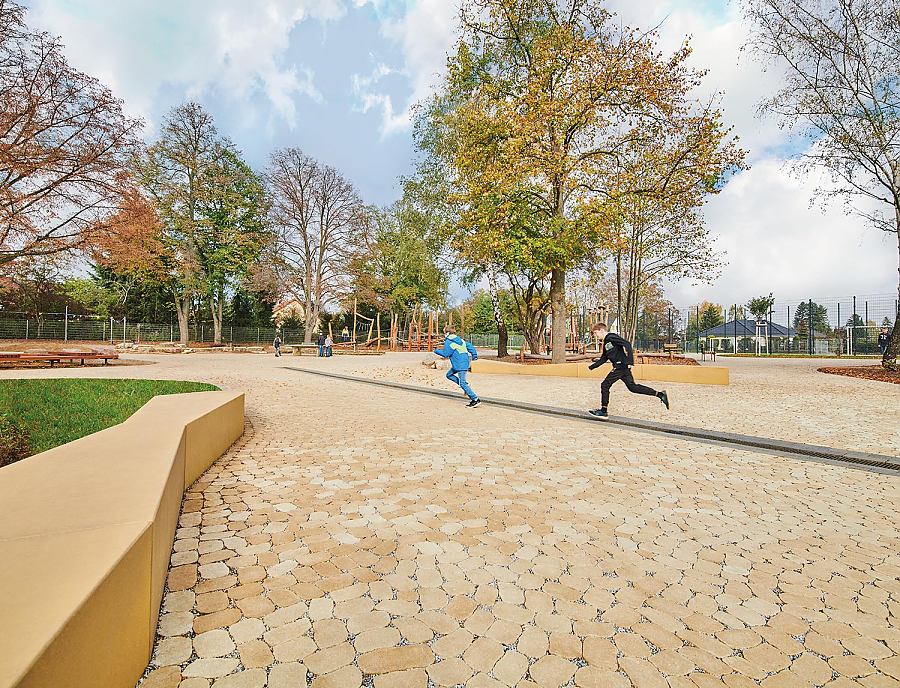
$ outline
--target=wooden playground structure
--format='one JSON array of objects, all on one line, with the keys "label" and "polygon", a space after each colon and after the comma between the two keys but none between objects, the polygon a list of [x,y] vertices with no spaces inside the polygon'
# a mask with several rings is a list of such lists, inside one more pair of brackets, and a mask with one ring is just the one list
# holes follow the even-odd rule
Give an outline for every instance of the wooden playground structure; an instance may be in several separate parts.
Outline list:
[{"label": "wooden playground structure", "polygon": [[[430,311],[415,306],[410,320],[406,339],[401,336],[401,313],[391,313],[388,336],[381,335],[381,314],[377,312],[374,318],[367,317],[358,312],[356,303],[354,303],[353,318],[353,332],[351,341],[334,344],[343,348],[351,348],[355,351],[361,348],[377,351],[408,351],[412,352],[431,351],[443,345],[444,337],[441,326],[442,316],[440,312]],[[357,339],[358,321],[369,322],[368,333],[365,340]],[[452,316],[449,311],[443,321],[445,325],[452,320]],[[464,330],[464,314],[461,310],[462,330]],[[329,334],[331,334],[331,326],[329,322]]]}]

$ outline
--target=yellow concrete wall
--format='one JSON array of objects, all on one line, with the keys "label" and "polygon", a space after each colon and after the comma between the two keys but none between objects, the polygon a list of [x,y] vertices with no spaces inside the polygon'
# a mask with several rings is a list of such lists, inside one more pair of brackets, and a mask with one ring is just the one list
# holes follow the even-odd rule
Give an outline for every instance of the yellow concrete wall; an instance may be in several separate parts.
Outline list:
[{"label": "yellow concrete wall", "polygon": [[0,688],[134,686],[149,660],[184,488],[209,466],[243,433],[243,393],[208,392],[156,397],[124,423],[0,469]]},{"label": "yellow concrete wall", "polygon": [[[604,378],[611,369],[611,364],[607,363],[595,370],[589,370],[589,362],[559,364],[529,365],[513,364],[479,359],[472,362],[472,371],[476,373],[574,377]],[[633,367],[633,374],[636,380],[675,382],[714,385],[729,385],[729,369],[725,367],[638,364]]]}]

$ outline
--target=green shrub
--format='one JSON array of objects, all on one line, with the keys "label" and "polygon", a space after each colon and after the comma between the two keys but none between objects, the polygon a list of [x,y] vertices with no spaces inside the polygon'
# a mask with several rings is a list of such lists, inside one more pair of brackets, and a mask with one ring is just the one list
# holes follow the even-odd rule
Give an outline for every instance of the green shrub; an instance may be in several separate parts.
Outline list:
[{"label": "green shrub", "polygon": [[0,414],[0,468],[30,456],[29,439],[27,433],[5,414]]}]

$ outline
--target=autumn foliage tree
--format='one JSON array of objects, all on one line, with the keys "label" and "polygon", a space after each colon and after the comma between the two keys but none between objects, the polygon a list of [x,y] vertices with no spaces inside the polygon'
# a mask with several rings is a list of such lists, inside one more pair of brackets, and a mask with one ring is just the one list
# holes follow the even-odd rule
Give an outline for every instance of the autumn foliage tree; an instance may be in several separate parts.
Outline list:
[{"label": "autumn foliage tree", "polygon": [[[553,342],[566,341],[566,273],[600,244],[610,244],[620,212],[615,191],[618,159],[630,144],[651,137],[647,122],[667,123],[682,113],[682,103],[698,77],[684,64],[689,52],[687,46],[663,60],[650,37],[621,27],[607,11],[591,0],[473,0],[461,9],[461,34],[442,89],[422,111],[438,135],[422,136],[421,143],[445,160],[461,211],[455,238],[457,246],[474,262],[492,260],[549,278],[549,297],[553,320]],[[553,361],[564,361],[564,346],[553,349]]]},{"label": "autumn foliage tree", "polygon": [[98,236],[118,230],[123,201],[132,185],[127,174],[130,158],[138,147],[141,122],[124,116],[120,101],[97,80],[69,66],[58,40],[45,33],[32,31],[25,25],[23,6],[9,0],[0,0],[0,265],[22,258],[45,256],[79,250],[91,245]]}]

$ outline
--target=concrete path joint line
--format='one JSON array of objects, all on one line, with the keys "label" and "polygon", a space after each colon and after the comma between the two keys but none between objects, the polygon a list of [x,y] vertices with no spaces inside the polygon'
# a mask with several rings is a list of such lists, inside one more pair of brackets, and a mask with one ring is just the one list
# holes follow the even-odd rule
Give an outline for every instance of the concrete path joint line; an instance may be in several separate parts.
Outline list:
[{"label": "concrete path joint line", "polygon": [[[494,406],[558,416],[596,423],[606,423],[632,429],[657,432],[689,439],[709,440],[735,445],[833,461],[853,467],[862,466],[900,472],[900,458],[883,455],[805,444],[739,434],[719,432],[705,429],[617,417],[611,417],[605,421],[594,420],[586,417],[584,412],[509,400],[481,397],[482,401]],[[341,380],[416,392],[458,400],[460,396],[451,392],[380,380],[376,380],[290,366],[286,366],[287,370]]]}]

